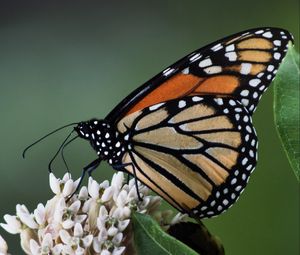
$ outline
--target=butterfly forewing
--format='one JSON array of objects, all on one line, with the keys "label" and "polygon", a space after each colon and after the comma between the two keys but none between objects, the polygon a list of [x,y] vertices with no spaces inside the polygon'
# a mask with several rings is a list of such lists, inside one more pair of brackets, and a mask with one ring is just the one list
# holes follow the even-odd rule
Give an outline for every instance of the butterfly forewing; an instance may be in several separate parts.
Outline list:
[{"label": "butterfly forewing", "polygon": [[[195,214],[202,218],[219,214],[228,208],[236,199],[247,183],[248,178],[256,163],[256,148],[257,144],[255,132],[251,122],[251,118],[247,110],[236,100],[228,98],[219,98],[208,96],[188,96],[177,100],[173,100],[160,104],[154,105],[128,115],[119,121],[118,128],[121,133],[130,130],[130,148],[123,158],[123,164],[132,163],[138,179],[162,196],[170,203],[181,211]],[[126,170],[133,174],[133,166],[127,166]]]},{"label": "butterfly forewing", "polygon": [[274,77],[280,64],[286,53],[289,41],[293,40],[291,35],[285,30],[274,28],[260,28],[239,33],[228,37],[211,44],[196,51],[183,58],[160,73],[133,92],[118,105],[106,118],[111,122],[116,122],[124,116],[143,109],[152,105],[178,98],[190,95],[211,95],[234,98],[242,103],[252,115],[263,92],[267,89]]}]

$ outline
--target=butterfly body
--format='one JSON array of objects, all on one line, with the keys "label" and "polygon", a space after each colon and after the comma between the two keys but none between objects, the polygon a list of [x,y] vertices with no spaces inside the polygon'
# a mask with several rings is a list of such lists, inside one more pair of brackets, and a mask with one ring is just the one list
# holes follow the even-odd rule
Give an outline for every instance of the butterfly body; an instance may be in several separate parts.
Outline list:
[{"label": "butterfly body", "polygon": [[91,172],[105,159],[114,169],[127,172],[142,182],[179,210],[199,218],[216,216],[232,206],[246,186],[257,161],[257,148],[258,144],[255,130],[252,123],[252,117],[260,98],[272,81],[287,50],[288,44],[292,39],[291,35],[285,30],[274,28],[259,28],[236,34],[215,42],[188,55],[167,68],[133,92],[116,106],[103,120],[92,120],[79,123],[75,129],[79,137],[89,140],[99,157],[84,170]]}]

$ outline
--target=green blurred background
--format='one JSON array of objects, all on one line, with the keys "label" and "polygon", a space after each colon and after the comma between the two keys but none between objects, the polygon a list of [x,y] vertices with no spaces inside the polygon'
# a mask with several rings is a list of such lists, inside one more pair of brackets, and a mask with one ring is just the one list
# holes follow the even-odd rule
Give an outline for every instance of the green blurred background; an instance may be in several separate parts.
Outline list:
[{"label": "green blurred background", "polygon": [[[21,153],[23,148],[47,132],[65,124],[95,117],[102,118],[124,97],[134,89],[173,62],[196,49],[225,36],[250,28],[264,26],[277,26],[287,29],[294,34],[297,48],[299,44],[299,0],[273,1],[167,1],[49,1],[0,1],[0,112],[1,116],[0,133],[0,218],[6,213],[14,214],[16,203],[25,203],[31,211],[40,202],[45,202],[51,195],[48,185],[47,164],[68,132],[68,129],[51,137],[33,148],[28,154],[26,160],[22,160]],[[221,237],[228,255],[248,255],[259,254],[286,255],[299,254],[299,187],[280,144],[273,124],[272,99],[272,90],[269,90],[262,99],[254,118],[254,122],[260,141],[258,165],[246,190],[239,201],[225,214],[213,219],[204,220],[211,232]],[[95,154],[85,141],[75,141],[66,151],[66,157],[75,177],[81,175],[81,168],[95,158]],[[7,234],[0,228],[0,232],[7,240],[11,254],[21,254],[18,237]],[[114,172],[104,163],[95,173],[95,178],[102,180],[110,177]],[[62,176],[64,169],[59,158],[54,165],[56,176]]]}]

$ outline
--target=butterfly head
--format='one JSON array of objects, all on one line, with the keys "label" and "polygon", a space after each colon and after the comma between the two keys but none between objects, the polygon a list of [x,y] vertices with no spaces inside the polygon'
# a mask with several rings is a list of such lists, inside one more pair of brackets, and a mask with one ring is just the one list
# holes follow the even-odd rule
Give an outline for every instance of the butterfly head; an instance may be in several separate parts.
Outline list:
[{"label": "butterfly head", "polygon": [[110,163],[115,163],[121,154],[123,154],[124,149],[122,141],[120,140],[120,136],[119,132],[114,129],[107,121],[103,120],[92,119],[92,120],[81,122],[73,129],[77,132],[78,136],[86,140],[89,140],[92,146],[100,157],[106,160]]}]

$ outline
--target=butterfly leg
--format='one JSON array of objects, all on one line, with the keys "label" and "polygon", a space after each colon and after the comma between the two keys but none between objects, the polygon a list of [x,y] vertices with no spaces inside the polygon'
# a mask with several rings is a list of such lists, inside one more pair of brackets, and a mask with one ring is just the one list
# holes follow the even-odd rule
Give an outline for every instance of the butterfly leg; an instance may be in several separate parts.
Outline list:
[{"label": "butterfly leg", "polygon": [[76,193],[77,193],[81,185],[83,180],[86,173],[87,171],[90,175],[91,172],[97,168],[102,160],[101,158],[98,158],[92,162],[88,165],[83,168],[82,174],[81,176],[78,184],[75,191],[72,194],[67,200],[67,203],[71,197]]},{"label": "butterfly leg", "polygon": [[140,195],[138,188],[138,185],[135,166],[131,163],[125,163],[127,164],[115,165],[114,164],[113,168],[118,171],[122,171],[127,173],[128,174],[127,179],[127,184],[129,181],[129,175],[127,171],[123,169],[125,168],[123,167],[130,166],[131,166],[133,170],[134,180],[135,178],[135,183],[137,194],[139,201],[142,201],[143,200]]}]

